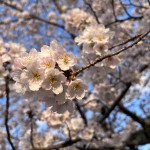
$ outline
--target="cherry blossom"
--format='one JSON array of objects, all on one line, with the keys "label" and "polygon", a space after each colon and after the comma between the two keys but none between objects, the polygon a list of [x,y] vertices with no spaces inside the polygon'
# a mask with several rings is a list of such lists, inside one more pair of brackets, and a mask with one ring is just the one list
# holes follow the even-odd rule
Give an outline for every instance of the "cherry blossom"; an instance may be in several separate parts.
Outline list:
[{"label": "cherry blossom", "polygon": [[81,79],[76,79],[75,81],[71,81],[71,83],[70,83],[67,91],[68,97],[69,99],[73,99],[77,98],[78,99],[82,99],[85,95],[85,94],[87,91],[87,86],[83,83]]},{"label": "cherry blossom", "polygon": [[42,85],[43,88],[47,90],[50,90],[52,87],[52,91],[56,94],[58,94],[62,93],[63,89],[63,87],[61,83],[64,83],[66,79],[65,77],[59,70],[55,69],[53,69],[49,70],[47,73],[46,71],[46,76],[44,81]]}]

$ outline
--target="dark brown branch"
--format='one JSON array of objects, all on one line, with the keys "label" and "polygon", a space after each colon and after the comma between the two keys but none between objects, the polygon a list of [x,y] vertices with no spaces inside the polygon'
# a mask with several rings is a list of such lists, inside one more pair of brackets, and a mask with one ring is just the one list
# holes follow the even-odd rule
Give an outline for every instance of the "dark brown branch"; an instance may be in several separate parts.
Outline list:
[{"label": "dark brown branch", "polygon": [[147,129],[141,129],[130,134],[129,136],[124,143],[124,145],[128,146],[133,149],[133,147],[140,145],[142,145],[149,144],[150,142],[150,128],[145,128]]},{"label": "dark brown branch", "polygon": [[[55,22],[51,22],[45,19],[35,15],[31,13],[29,13],[29,17],[32,19],[35,19],[46,23],[60,28],[64,29],[64,26],[56,23]],[[16,6],[9,3],[5,1],[1,0],[2,3],[7,6],[20,12],[24,12],[24,10],[20,8],[19,8]]]},{"label": "dark brown branch", "polygon": [[132,16],[128,11],[124,5],[121,0],[119,0],[122,7],[125,12],[128,16],[128,17],[133,18],[137,19],[135,18],[141,18],[143,16],[139,16],[135,17],[137,16]]},{"label": "dark brown branch", "polygon": [[109,23],[104,26],[108,27],[110,27],[108,26],[115,24],[116,23],[120,23],[130,20],[134,20],[132,21],[137,20],[139,20],[143,18],[143,16],[138,16],[140,17],[130,17],[123,19],[118,19],[115,21]]},{"label": "dark brown branch", "polygon": [[80,69],[73,73],[74,76],[76,76],[80,73],[89,68],[102,61],[107,58],[117,55],[126,50],[132,47],[142,40],[150,31],[147,32],[143,34],[136,40],[134,40],[136,41],[131,44],[127,46],[126,46],[123,48],[119,50],[114,52],[110,52],[98,58],[93,62]]},{"label": "dark brown branch", "polygon": [[134,113],[130,111],[126,108],[125,108],[121,102],[118,104],[118,105],[121,111],[130,117],[135,121],[139,123],[144,127],[145,126],[145,122],[143,118],[142,120],[142,118],[138,116]]},{"label": "dark brown branch", "polygon": [[5,24],[3,25],[5,25],[19,21],[16,19],[12,20],[8,21],[10,22],[1,21],[0,24],[1,25]]},{"label": "dark brown branch", "polygon": [[78,111],[81,116],[81,117],[83,120],[85,125],[87,126],[87,119],[82,109],[81,108],[81,107],[78,102],[77,100],[74,100],[76,107]]},{"label": "dark brown branch", "polygon": [[16,150],[14,145],[11,139],[11,136],[8,123],[9,119],[9,105],[10,107],[9,100],[10,99],[9,96],[10,91],[9,88],[9,75],[5,77],[5,86],[6,90],[5,88],[6,92],[6,104],[5,119],[5,124],[7,136],[7,139],[12,149],[12,150]]},{"label": "dark brown branch", "polygon": [[59,12],[59,13],[63,13],[63,11],[60,5],[59,6],[59,1],[57,0],[53,0],[53,2],[55,5],[55,6]]},{"label": "dark brown branch", "polygon": [[31,129],[30,134],[30,142],[33,150],[34,148],[33,135],[33,128],[34,130],[33,125],[33,113],[31,109],[28,113],[28,115],[30,119],[30,131]]},{"label": "dark brown branch", "polygon": [[79,149],[77,150],[117,150],[115,149],[120,150],[124,150],[121,148],[116,147],[113,145],[109,145],[111,144],[106,145],[108,144],[104,144],[102,145],[97,147],[91,146],[86,147],[86,148],[83,146],[75,146]]},{"label": "dark brown branch", "polygon": [[149,7],[141,5],[134,4],[131,0],[129,0],[129,4],[123,4],[126,6],[132,6],[140,8],[149,9]]},{"label": "dark brown branch", "polygon": [[133,37],[121,43],[115,45],[108,49],[110,50],[116,47],[121,46],[128,43],[129,42],[130,42],[136,39],[142,35],[143,34],[139,34],[139,35]]},{"label": "dark brown branch", "polygon": [[117,96],[117,98],[113,104],[103,117],[99,120],[99,123],[102,123],[105,119],[109,117],[110,114],[120,102],[124,97],[128,91],[131,86],[131,85],[130,81],[128,84],[127,82],[127,85],[125,89],[123,90],[119,96],[118,98]]},{"label": "dark brown branch", "polygon": [[71,131],[67,123],[66,124],[68,132],[69,139],[67,139],[71,141],[72,140]]},{"label": "dark brown branch", "polygon": [[100,22],[96,13],[92,7],[90,3],[89,5],[88,1],[87,3],[86,0],[84,0],[84,3],[89,7],[93,14],[98,24],[100,24]]},{"label": "dark brown branch", "polygon": [[115,10],[114,0],[111,0],[112,7],[113,13],[115,20],[116,22],[118,20],[116,15]]},{"label": "dark brown branch", "polygon": [[[148,121],[138,116],[134,113],[129,110],[125,107],[124,107],[122,103],[120,103],[122,102],[118,103],[118,105],[121,111],[130,117],[135,121],[139,123],[144,127],[146,126],[150,126],[150,121]],[[147,69],[149,66],[150,65],[146,64],[142,66],[139,71],[140,73]]]}]

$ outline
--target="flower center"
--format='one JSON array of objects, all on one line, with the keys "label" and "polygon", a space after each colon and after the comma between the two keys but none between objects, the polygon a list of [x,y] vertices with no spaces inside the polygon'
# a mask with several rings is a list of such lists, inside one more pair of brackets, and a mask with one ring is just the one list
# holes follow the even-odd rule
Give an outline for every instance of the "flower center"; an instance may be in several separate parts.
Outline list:
[{"label": "flower center", "polygon": [[38,72],[34,72],[32,73],[33,77],[34,80],[38,80],[40,78],[40,74]]},{"label": "flower center", "polygon": [[51,68],[52,67],[51,63],[46,62],[45,64],[44,62],[44,66],[47,68]]},{"label": "flower center", "polygon": [[53,84],[56,82],[57,82],[57,78],[54,76],[50,76],[49,79],[50,79],[50,83]]},{"label": "flower center", "polygon": [[26,57],[24,58],[25,62],[30,62],[32,59],[32,57]]},{"label": "flower center", "polygon": [[11,50],[12,55],[13,54],[17,54],[17,51],[15,50]]},{"label": "flower center", "polygon": [[103,36],[101,35],[99,35],[98,38],[99,41],[102,41],[103,40]]},{"label": "flower center", "polygon": [[63,58],[63,62],[66,64],[67,64],[69,60],[68,56],[64,56]]}]

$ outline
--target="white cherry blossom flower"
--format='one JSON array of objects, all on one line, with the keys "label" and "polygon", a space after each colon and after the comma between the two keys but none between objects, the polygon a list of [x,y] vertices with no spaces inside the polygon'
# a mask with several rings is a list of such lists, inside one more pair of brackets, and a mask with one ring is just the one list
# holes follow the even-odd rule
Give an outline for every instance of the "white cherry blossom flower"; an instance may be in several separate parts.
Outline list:
[{"label": "white cherry blossom flower", "polygon": [[109,29],[104,27],[104,25],[100,24],[94,24],[93,27],[96,31],[92,40],[94,43],[101,44],[107,44],[109,42],[110,34],[111,33],[112,35],[112,32],[109,32]]},{"label": "white cherry blossom flower", "polygon": [[86,27],[84,31],[83,31],[81,35],[75,38],[75,42],[79,44],[77,45],[85,44],[83,43],[91,44],[93,42],[93,38],[95,34],[96,31],[97,30],[92,27],[94,26],[88,26],[90,27]]},{"label": "white cherry blossom flower", "polygon": [[22,65],[22,59],[20,57],[15,59],[14,60],[13,66],[15,70],[21,70],[25,67]]},{"label": "white cherry blossom flower", "polygon": [[49,57],[44,57],[40,59],[40,64],[41,68],[45,69],[45,71],[46,71],[55,67],[55,61]]},{"label": "white cherry blossom flower", "polygon": [[56,54],[56,61],[61,69],[65,71],[66,70],[68,70],[76,64],[76,59],[74,55],[72,53],[64,51],[62,51]]},{"label": "white cherry blossom flower", "polygon": [[63,89],[62,82],[63,84],[66,80],[66,77],[62,74],[63,73],[56,69],[49,69],[51,70],[47,71],[44,82],[43,81],[42,87],[47,90],[53,89],[51,90],[56,94],[58,94],[62,93]]},{"label": "white cherry blossom flower", "polygon": [[41,57],[51,57],[49,58],[54,59],[54,51],[52,47],[51,48],[51,43],[52,43],[51,41],[50,46],[45,45],[43,46],[42,46],[40,54]]},{"label": "white cherry blossom flower", "polygon": [[10,48],[9,52],[10,56],[14,57],[18,57],[21,53],[25,52],[27,50],[21,45],[16,43],[10,42],[8,45],[9,49]]},{"label": "white cherry blossom flower", "polygon": [[76,98],[80,100],[81,99],[85,96],[85,94],[87,91],[87,87],[83,82],[81,79],[76,79],[75,81],[71,81],[71,82],[68,87],[67,91],[67,95],[69,99],[75,99]]},{"label": "white cherry blossom flower", "polygon": [[101,55],[107,52],[108,52],[108,46],[105,44],[95,44],[93,48],[93,49],[96,53],[97,55]]},{"label": "white cherry blossom flower", "polygon": [[29,64],[26,71],[25,69],[21,74],[21,80],[25,82],[27,82],[28,80],[29,88],[32,92],[33,91],[38,91],[40,88],[44,79],[44,75],[43,71],[45,71],[41,68],[40,68],[38,63],[37,60],[34,60],[31,64],[30,62],[30,66]]},{"label": "white cherry blossom flower", "polygon": [[72,33],[79,32],[81,30],[82,30],[88,25],[94,22],[96,22],[93,16],[86,12],[81,9],[77,8],[75,8],[70,10],[66,13],[68,14],[62,14],[61,17],[65,22],[65,28]]},{"label": "white cherry blossom flower", "polygon": [[[32,61],[38,57],[38,53],[36,49],[31,49],[29,53],[26,52],[21,55],[21,60],[20,61],[21,61],[21,64],[26,67],[30,64],[30,61],[32,63]],[[18,58],[19,59],[19,58]],[[18,61],[19,61],[19,60]]]},{"label": "white cherry blossom flower", "polygon": [[11,57],[7,54],[3,54],[1,58],[2,58],[2,62],[5,63],[3,62],[8,62],[12,61]]}]

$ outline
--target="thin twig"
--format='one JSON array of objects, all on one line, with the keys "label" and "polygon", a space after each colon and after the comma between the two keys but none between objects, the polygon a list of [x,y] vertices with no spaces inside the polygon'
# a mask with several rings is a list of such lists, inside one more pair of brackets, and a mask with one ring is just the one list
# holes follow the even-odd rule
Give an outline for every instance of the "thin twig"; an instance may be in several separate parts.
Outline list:
[{"label": "thin twig", "polygon": [[[29,17],[32,19],[35,19],[46,23],[60,28],[64,29],[64,26],[56,23],[54,22],[50,22],[50,21],[35,15],[36,14],[29,13]],[[9,3],[5,1],[1,0],[2,3],[7,6],[20,12],[24,12],[24,10],[20,8],[19,8],[16,6]]]},{"label": "thin twig", "polygon": [[63,11],[58,1],[59,0],[53,0],[53,4],[54,3],[56,7],[59,12],[59,13],[63,13]]},{"label": "thin twig", "polygon": [[100,22],[96,13],[92,7],[91,4],[90,4],[85,0],[84,1],[84,3],[89,7],[93,14],[98,24],[100,24]]},{"label": "thin twig", "polygon": [[121,46],[128,43],[129,42],[134,40],[141,36],[143,34],[139,34],[139,35],[133,37],[121,43],[115,45],[108,49],[110,50],[116,47]]},{"label": "thin twig", "polygon": [[109,23],[104,26],[108,27],[110,27],[108,26],[115,24],[116,23],[120,23],[130,20],[134,20],[132,21],[137,20],[139,20],[143,18],[143,16],[140,16],[136,17],[128,17],[124,19],[118,19],[115,21]]},{"label": "thin twig", "polygon": [[139,16],[135,17],[137,16],[132,16],[128,11],[124,5],[121,0],[119,0],[122,7],[125,12],[128,16],[128,17],[133,18],[141,18],[143,16]]},{"label": "thin twig", "polygon": [[107,58],[117,55],[126,50],[132,47],[137,44],[137,43],[141,41],[141,39],[143,39],[150,31],[149,31],[145,33],[140,36],[136,41],[129,45],[124,47],[125,48],[123,48],[119,50],[114,52],[110,52],[105,55],[102,56],[98,58],[93,62],[83,67],[75,72],[73,72],[73,75],[76,76],[80,73],[89,68],[102,61]]},{"label": "thin twig", "polygon": [[118,20],[116,15],[115,10],[114,0],[111,0],[113,13],[115,20],[116,22]]}]

